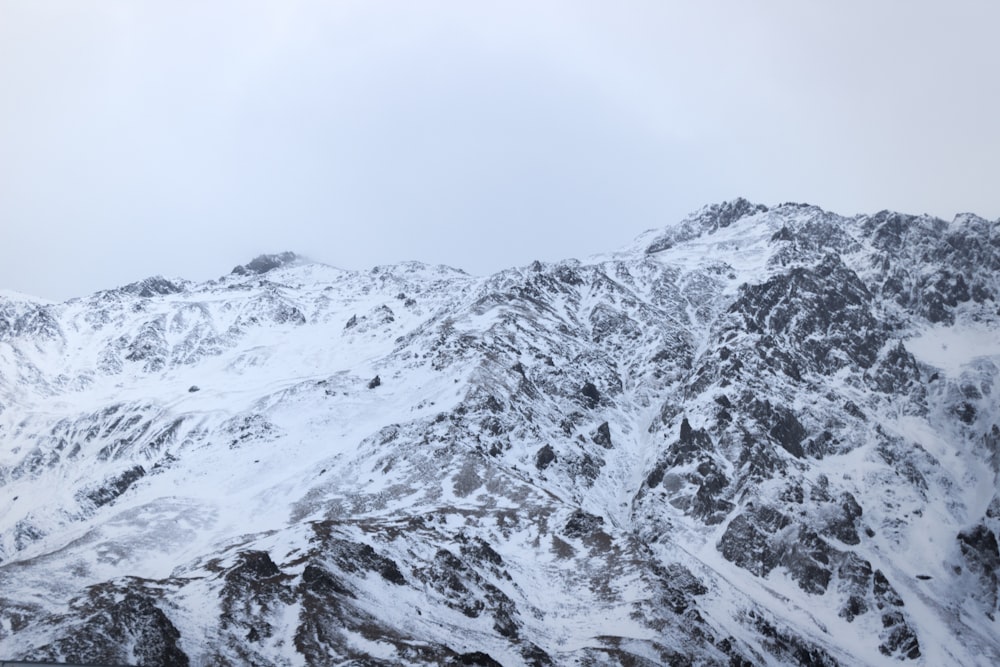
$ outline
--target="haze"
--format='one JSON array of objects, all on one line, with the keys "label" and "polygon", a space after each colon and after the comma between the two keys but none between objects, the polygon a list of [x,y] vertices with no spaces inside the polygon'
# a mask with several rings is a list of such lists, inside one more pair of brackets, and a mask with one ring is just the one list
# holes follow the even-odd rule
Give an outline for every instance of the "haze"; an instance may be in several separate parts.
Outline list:
[{"label": "haze", "polygon": [[210,279],[261,253],[291,249],[337,266],[359,269],[409,259],[452,265],[480,275],[532,261],[581,257],[623,246],[644,229],[665,226],[707,203],[743,196],[765,204],[804,200],[844,214],[892,209],[950,218],[962,210],[999,218],[1000,93],[999,4],[990,1],[896,2],[505,2],[71,2],[0,0],[0,288],[60,300],[154,275]]}]

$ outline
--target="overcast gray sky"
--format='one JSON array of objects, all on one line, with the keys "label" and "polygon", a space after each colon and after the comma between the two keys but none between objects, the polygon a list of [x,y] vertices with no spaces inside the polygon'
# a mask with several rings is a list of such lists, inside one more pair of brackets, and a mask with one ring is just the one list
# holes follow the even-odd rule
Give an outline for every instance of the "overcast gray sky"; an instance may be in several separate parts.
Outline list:
[{"label": "overcast gray sky", "polygon": [[1000,3],[990,0],[776,0],[709,2],[545,0],[492,2],[252,0],[88,1],[0,0],[0,287],[60,300],[154,275],[211,279],[260,253],[290,249],[348,269],[415,258],[484,274],[526,262],[584,256],[623,246],[644,229],[667,225],[706,203],[743,196],[765,204],[804,200],[847,215],[888,208],[949,218],[963,210],[1000,218],[1000,51],[997,47]]}]

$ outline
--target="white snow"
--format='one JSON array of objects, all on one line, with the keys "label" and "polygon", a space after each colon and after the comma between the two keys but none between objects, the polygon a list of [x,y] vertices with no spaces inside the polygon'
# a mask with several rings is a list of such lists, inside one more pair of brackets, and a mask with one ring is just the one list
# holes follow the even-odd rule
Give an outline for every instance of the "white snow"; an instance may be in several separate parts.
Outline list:
[{"label": "white snow", "polygon": [[967,322],[950,325],[938,324],[929,326],[905,341],[906,348],[920,361],[928,365],[939,369],[949,376],[956,377],[961,374],[962,370],[980,358],[1000,357],[1000,326],[995,322]]}]

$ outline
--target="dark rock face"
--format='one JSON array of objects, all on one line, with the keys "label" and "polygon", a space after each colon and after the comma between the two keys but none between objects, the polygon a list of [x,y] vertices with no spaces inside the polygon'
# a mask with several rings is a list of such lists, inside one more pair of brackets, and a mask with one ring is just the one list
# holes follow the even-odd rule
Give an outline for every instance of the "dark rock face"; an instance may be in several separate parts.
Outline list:
[{"label": "dark rock face", "polygon": [[509,639],[516,639],[519,634],[520,623],[515,602],[478,572],[448,550],[443,549],[438,551],[430,568],[417,575],[443,596],[446,604],[472,618],[476,618],[485,613],[493,617],[493,629],[500,635]]},{"label": "dark rock face", "polygon": [[484,667],[502,667],[501,663],[497,662],[487,653],[480,651],[465,653],[452,659],[448,664],[453,665]]},{"label": "dark rock face", "polygon": [[610,428],[608,422],[603,422],[597,429],[595,433],[592,437],[593,442],[607,449],[611,449],[613,445],[610,432]]},{"label": "dark rock face", "polygon": [[1000,553],[996,536],[985,524],[979,524],[971,530],[960,532],[957,539],[968,569],[977,580],[978,588],[976,595],[983,603],[986,615],[992,619],[996,613],[1000,591],[997,580],[1000,575]]},{"label": "dark rock face", "polygon": [[691,482],[699,485],[690,506],[690,515],[703,520],[706,525],[714,525],[722,522],[733,508],[734,504],[723,497],[731,482],[712,460],[706,460],[699,465],[696,472],[688,478]]},{"label": "dark rock face", "polygon": [[734,200],[710,207],[704,218],[710,222],[707,231],[711,232],[718,228],[727,227],[745,217],[768,210],[766,206],[758,204],[754,204],[743,198],[739,198]]},{"label": "dark rock face", "polygon": [[901,612],[897,611],[888,611],[881,616],[884,630],[881,636],[883,641],[879,646],[879,651],[885,655],[893,655],[910,659],[918,659],[921,655],[918,638],[911,628],[906,622]]},{"label": "dark rock face", "polygon": [[281,606],[293,602],[293,593],[288,584],[289,577],[283,574],[267,553],[262,551],[248,551],[238,554],[237,563],[227,571],[224,577],[225,584],[221,592],[222,601],[220,622],[223,630],[231,637],[230,644],[242,659],[252,662],[260,660],[256,646],[273,635],[275,623],[274,616]]},{"label": "dark rock face", "polygon": [[804,667],[836,667],[840,664],[824,649],[795,634],[792,630],[779,627],[762,615],[751,611],[747,617],[763,638],[764,643],[769,652],[783,663],[788,664],[800,665]]},{"label": "dark rock face", "polygon": [[[874,246],[881,251],[882,291],[901,305],[918,313],[932,323],[951,324],[955,322],[955,309],[961,304],[970,302],[983,303],[990,299],[997,301],[996,283],[983,277],[996,274],[1000,263],[1000,247],[988,221],[969,215],[958,216],[952,229],[942,220],[884,211],[869,218],[865,226]],[[933,263],[935,271],[907,271],[905,267],[915,260],[920,263]]]},{"label": "dark rock face", "polygon": [[394,561],[379,554],[369,545],[329,536],[324,539],[325,555],[333,561],[344,572],[353,573],[365,571],[375,572],[388,582],[397,585],[406,585],[406,580]]},{"label": "dark rock face", "polygon": [[868,369],[873,363],[886,336],[873,314],[872,295],[856,273],[847,267],[837,255],[828,255],[813,268],[796,268],[770,279],[761,285],[741,286],[741,295],[729,310],[742,316],[743,326],[749,332],[761,335],[761,350],[778,360],[778,370],[793,378],[807,368],[822,375],[828,375],[849,364]]},{"label": "dark rock face", "polygon": [[867,613],[870,608],[869,602],[873,573],[871,564],[852,553],[848,553],[839,566],[837,574],[843,588],[849,595],[846,601],[839,611],[840,616],[851,622],[857,617]]},{"label": "dark rock face", "polygon": [[145,469],[140,465],[136,465],[109,479],[100,487],[88,493],[86,497],[94,506],[99,507],[110,503],[123,494],[134,482],[143,477],[146,473]]},{"label": "dark rock face", "polygon": [[701,456],[713,451],[714,444],[705,429],[693,429],[685,416],[681,423],[677,442],[670,447],[666,464],[671,467],[677,466],[697,460]]},{"label": "dark rock face", "polygon": [[601,396],[597,388],[593,383],[588,381],[583,386],[580,391],[580,392],[590,407],[594,407],[600,402]]},{"label": "dark rock face", "polygon": [[587,537],[602,529],[605,520],[601,517],[578,510],[567,520],[564,530],[564,534],[570,537],[579,538]]},{"label": "dark rock face", "polygon": [[854,496],[846,491],[837,499],[837,509],[829,514],[825,528],[826,532],[848,545],[856,545],[860,543],[860,538],[857,531],[857,524],[862,515],[863,511]]},{"label": "dark rock face", "polygon": [[920,384],[920,372],[916,360],[901,341],[887,353],[870,371],[867,376],[877,389],[884,393],[892,395],[905,395],[917,392],[923,393],[923,388]]},{"label": "dark rock face", "polygon": [[146,324],[129,344],[124,359],[133,362],[142,362],[145,371],[151,373],[160,371],[166,366],[169,353],[169,347],[165,337],[164,325],[163,321],[154,321]]},{"label": "dark rock face", "polygon": [[729,524],[718,545],[719,551],[726,559],[758,576],[765,576],[781,563],[784,552],[782,548],[774,542],[772,537],[790,524],[789,518],[774,509],[767,507],[762,507],[739,514]]},{"label": "dark rock face", "polygon": [[247,264],[238,266],[232,270],[232,274],[243,275],[263,274],[280,267],[293,262],[299,258],[294,252],[283,252],[278,254],[270,254],[260,255]]},{"label": "dark rock face", "polygon": [[190,664],[189,658],[178,646],[180,634],[172,622],[148,595],[135,591],[139,587],[119,588],[114,586],[94,587],[85,599],[78,601],[75,616],[84,620],[70,633],[47,646],[41,647],[29,656],[30,660],[65,661],[83,664],[135,664],[141,666],[175,665],[185,667]]},{"label": "dark rock face", "polygon": [[121,288],[121,292],[144,298],[151,298],[164,295],[177,294],[183,292],[183,287],[160,276],[154,276],[138,282],[132,283]]},{"label": "dark rock face", "polygon": [[671,563],[663,567],[654,570],[661,582],[663,595],[661,602],[669,607],[677,614],[682,614],[695,605],[694,599],[707,593],[708,589],[704,585],[690,570],[678,563]]},{"label": "dark rock face", "polygon": [[779,406],[772,406],[769,401],[756,403],[750,412],[765,430],[783,449],[796,458],[803,458],[804,454],[802,443],[806,435],[805,429],[792,412],[786,408]]},{"label": "dark rock face", "polygon": [[[770,507],[763,506],[758,508],[750,508],[738,515],[731,521],[718,544],[719,551],[726,559],[758,576],[766,576],[776,567],[783,567],[805,592],[821,596],[827,591],[838,563],[845,555],[830,545],[818,531],[804,524],[796,525],[790,517]],[[843,565],[849,571],[856,571],[857,567]]]},{"label": "dark rock face", "polygon": [[535,459],[535,465],[539,470],[543,470],[556,460],[556,456],[554,451],[550,445],[547,444],[538,450]]}]

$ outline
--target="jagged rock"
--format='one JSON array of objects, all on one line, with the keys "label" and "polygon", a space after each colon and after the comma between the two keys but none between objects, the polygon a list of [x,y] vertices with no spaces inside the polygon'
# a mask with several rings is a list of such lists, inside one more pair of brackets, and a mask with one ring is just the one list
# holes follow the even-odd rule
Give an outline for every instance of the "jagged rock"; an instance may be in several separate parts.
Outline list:
[{"label": "jagged rock", "polygon": [[596,431],[592,437],[593,442],[607,449],[611,449],[613,445],[611,438],[610,429],[608,422],[603,422],[596,430]]},{"label": "jagged rock", "polygon": [[487,653],[480,651],[465,653],[458,656],[446,664],[451,665],[472,666],[479,667],[502,667],[501,663],[497,662]]},{"label": "jagged rock", "polygon": [[132,283],[120,288],[121,292],[144,298],[181,293],[183,291],[183,287],[160,276],[154,276],[138,282]]},{"label": "jagged rock", "polygon": [[590,514],[578,509],[570,517],[567,521],[564,528],[564,534],[570,537],[579,538],[588,536],[599,530],[601,530],[604,524],[604,518]]},{"label": "jagged rock", "polygon": [[806,436],[805,429],[792,412],[786,408],[779,406],[772,406],[770,401],[756,401],[750,412],[753,416],[773,439],[790,454],[801,459],[805,454],[802,443]]},{"label": "jagged rock", "polygon": [[278,254],[267,254],[258,256],[245,265],[241,265],[236,267],[232,270],[232,274],[245,276],[256,274],[263,274],[280,267],[296,261],[298,257],[294,252],[283,252]]},{"label": "jagged rock", "polygon": [[662,236],[650,244],[644,251],[648,254],[654,254],[671,248],[677,243],[691,239],[702,233],[710,233],[733,224],[745,217],[768,211],[766,206],[752,203],[740,197],[734,200],[708,206],[694,214],[676,229]]},{"label": "jagged rock", "polygon": [[835,511],[827,511],[825,525],[823,529],[824,534],[829,534],[848,545],[856,545],[860,543],[860,538],[857,531],[857,523],[862,515],[863,511],[853,494],[845,492],[838,498]]},{"label": "jagged rock", "polygon": [[180,633],[172,622],[148,595],[114,586],[99,586],[91,589],[86,598],[78,602],[74,619],[78,624],[73,627],[73,631],[46,646],[40,647],[27,656],[29,660],[64,661],[85,664],[134,664],[139,666],[170,665],[184,667],[190,664],[190,659],[179,646]]},{"label": "jagged rock", "polygon": [[404,585],[407,581],[394,561],[379,554],[369,544],[362,544],[327,536],[323,541],[326,556],[333,560],[343,572],[357,572],[363,570],[376,572],[385,580],[396,585]]},{"label": "jagged rock", "polygon": [[263,551],[243,551],[238,554],[236,564],[229,568],[224,575],[225,583],[220,592],[221,606],[220,626],[235,640],[240,642],[237,653],[241,659],[250,662],[260,662],[259,647],[274,635],[280,609],[294,601],[294,594],[289,584],[291,577],[281,572],[268,553]]},{"label": "jagged rock", "polygon": [[685,416],[681,423],[677,442],[670,447],[666,463],[670,467],[677,466],[697,460],[701,456],[713,450],[713,443],[711,438],[704,429],[693,429]]},{"label": "jagged rock", "polygon": [[513,640],[519,636],[520,623],[517,619],[518,612],[515,604],[505,593],[485,579],[482,575],[448,550],[442,549],[437,552],[430,568],[420,575],[427,584],[442,595],[446,604],[471,618],[477,618],[484,613],[488,613],[493,619],[493,629],[503,637]]},{"label": "jagged rock", "polygon": [[594,384],[588,381],[583,386],[580,391],[581,395],[586,399],[587,403],[590,407],[596,406],[599,402],[601,398],[600,393]]},{"label": "jagged rock", "polygon": [[[856,273],[847,267],[837,255],[827,254],[816,267],[793,269],[770,279],[763,284],[742,286],[739,299],[729,308],[731,312],[740,314],[747,331],[761,336],[762,351],[783,360],[776,369],[794,378],[803,366],[816,373],[828,375],[851,363],[866,369],[872,365],[886,336],[872,313],[872,295]],[[789,341],[794,347],[777,347],[778,339]],[[787,356],[790,348],[797,352],[794,364]]]},{"label": "jagged rock", "polygon": [[882,641],[879,646],[879,651],[885,655],[894,655],[912,660],[920,657],[921,653],[917,636],[906,622],[901,611],[888,611],[882,615],[882,624],[884,629],[880,636]]},{"label": "jagged rock", "polygon": [[233,449],[251,444],[255,442],[270,440],[280,435],[281,431],[262,414],[254,413],[235,418],[224,424],[224,429],[230,436],[229,448]]},{"label": "jagged rock", "polygon": [[960,532],[957,538],[966,566],[972,575],[976,577],[978,586],[975,595],[983,602],[986,615],[992,619],[995,615],[1000,595],[1000,585],[997,580],[1000,575],[1000,551],[996,536],[985,524],[979,524],[970,530]]},{"label": "jagged rock", "polygon": [[765,648],[782,663],[800,665],[804,667],[836,667],[840,664],[824,649],[796,635],[790,629],[781,629],[763,616],[754,612],[749,612],[748,617],[753,626],[763,636]]},{"label": "jagged rock", "polygon": [[771,507],[752,508],[738,515],[731,521],[720,539],[718,546],[720,552],[726,560],[759,576],[765,576],[782,562],[783,550],[774,544],[771,538],[773,534],[789,525],[790,519]]},{"label": "jagged rock", "polygon": [[352,598],[356,597],[350,589],[330,572],[321,566],[309,563],[302,572],[300,587],[303,592],[329,602],[333,597],[339,596]]},{"label": "jagged rock", "polygon": [[726,516],[734,507],[733,503],[723,498],[723,494],[729,487],[730,481],[712,460],[707,460],[697,467],[697,474],[700,478],[697,490],[690,506],[691,515],[700,518],[708,525],[714,525],[722,522]]},{"label": "jagged rock", "polygon": [[552,463],[556,461],[556,456],[554,451],[550,445],[546,444],[537,451],[535,458],[535,465],[539,470],[543,470],[549,466]]},{"label": "jagged rock", "polygon": [[166,366],[169,350],[165,335],[163,321],[153,321],[145,324],[134,339],[128,344],[127,351],[124,358],[129,361],[136,362],[143,362],[143,367],[146,372],[151,373],[160,371]]},{"label": "jagged rock", "polygon": [[873,592],[878,608],[882,609],[888,606],[895,606],[897,607],[905,605],[903,601],[884,575],[881,570],[875,570],[873,576]]},{"label": "jagged rock", "polygon": [[663,589],[663,595],[662,602],[668,606],[677,614],[682,614],[694,605],[694,598],[704,595],[708,592],[708,588],[684,566],[678,563],[671,563],[662,568],[656,568],[654,571],[659,578]]},{"label": "jagged rock", "polygon": [[85,497],[97,508],[110,503],[123,494],[135,482],[146,474],[146,470],[140,465],[136,465],[105,481],[102,486],[87,493]]}]

